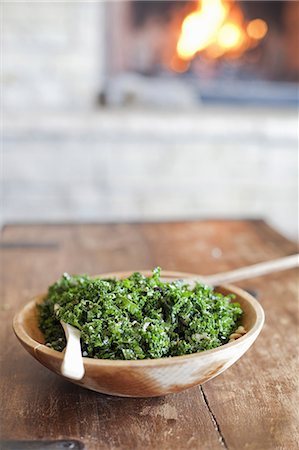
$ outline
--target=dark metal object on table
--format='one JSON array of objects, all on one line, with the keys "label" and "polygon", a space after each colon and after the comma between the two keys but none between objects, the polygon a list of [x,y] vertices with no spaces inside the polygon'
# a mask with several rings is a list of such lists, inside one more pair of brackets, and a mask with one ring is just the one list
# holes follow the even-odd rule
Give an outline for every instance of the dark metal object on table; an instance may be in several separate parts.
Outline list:
[{"label": "dark metal object on table", "polygon": [[0,242],[0,248],[5,249],[55,249],[59,247],[59,243],[54,241],[50,242],[42,242],[22,241],[17,241],[11,242],[13,241],[9,241],[5,242]]},{"label": "dark metal object on table", "polygon": [[3,450],[83,450],[85,447],[83,443],[79,441],[75,440],[53,440],[49,441],[45,440],[36,440],[32,441],[28,440],[4,440],[0,442],[0,449]]}]

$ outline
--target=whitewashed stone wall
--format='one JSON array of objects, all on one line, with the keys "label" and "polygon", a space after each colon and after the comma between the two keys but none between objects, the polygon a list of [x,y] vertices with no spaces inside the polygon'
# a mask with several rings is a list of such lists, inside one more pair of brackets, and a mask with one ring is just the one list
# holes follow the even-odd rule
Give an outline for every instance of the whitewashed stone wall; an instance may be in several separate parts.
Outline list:
[{"label": "whitewashed stone wall", "polygon": [[62,108],[69,109],[89,107],[95,103],[95,93],[99,93],[104,74],[104,47],[101,42],[104,37],[104,12],[105,2],[63,1],[20,1],[2,2],[2,53],[3,57],[2,76],[4,85],[3,102],[6,111],[12,111],[21,110],[26,112],[43,108],[55,110]]},{"label": "whitewashed stone wall", "polygon": [[110,111],[68,115],[62,114],[19,117],[5,122],[4,169],[4,221],[48,221],[77,220],[82,221],[135,220],[218,217],[241,217],[264,218],[292,237],[296,236],[298,207],[297,187],[298,173],[298,152],[297,119],[295,111],[281,111],[275,114],[268,110],[206,109],[181,114],[176,112]]},{"label": "whitewashed stone wall", "polygon": [[94,105],[104,74],[104,50],[100,37],[104,25],[103,2],[19,2],[3,3],[3,90],[4,132],[2,158],[2,222],[29,222],[133,220],[149,220],[224,217],[264,218],[289,236],[296,238],[298,215],[298,113],[294,110],[278,110],[202,107],[182,111],[124,110],[109,109],[97,111]]}]

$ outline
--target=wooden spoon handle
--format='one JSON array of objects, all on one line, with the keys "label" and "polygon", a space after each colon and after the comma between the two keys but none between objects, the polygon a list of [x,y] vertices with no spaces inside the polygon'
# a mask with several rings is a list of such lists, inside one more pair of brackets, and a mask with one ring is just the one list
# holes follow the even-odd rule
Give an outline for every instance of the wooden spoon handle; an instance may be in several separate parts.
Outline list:
[{"label": "wooden spoon handle", "polygon": [[[239,281],[245,279],[252,278],[274,272],[285,270],[299,266],[299,254],[295,254],[293,255],[265,262],[260,263],[253,265],[230,271],[212,275],[208,276],[199,277],[198,281],[203,282],[207,284],[212,286]],[[196,280],[192,278],[192,282],[196,282]]]}]

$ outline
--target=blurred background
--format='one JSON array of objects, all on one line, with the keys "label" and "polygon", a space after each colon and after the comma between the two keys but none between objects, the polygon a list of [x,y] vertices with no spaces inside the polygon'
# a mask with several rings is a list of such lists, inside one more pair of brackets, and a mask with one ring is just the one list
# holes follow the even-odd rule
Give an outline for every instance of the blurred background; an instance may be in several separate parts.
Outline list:
[{"label": "blurred background", "polygon": [[299,1],[237,1],[215,0],[187,1],[127,1],[88,2],[2,2],[2,96],[3,126],[2,167],[2,210],[1,223],[131,221],[216,218],[263,218],[292,240],[298,233],[298,92],[299,70]]}]

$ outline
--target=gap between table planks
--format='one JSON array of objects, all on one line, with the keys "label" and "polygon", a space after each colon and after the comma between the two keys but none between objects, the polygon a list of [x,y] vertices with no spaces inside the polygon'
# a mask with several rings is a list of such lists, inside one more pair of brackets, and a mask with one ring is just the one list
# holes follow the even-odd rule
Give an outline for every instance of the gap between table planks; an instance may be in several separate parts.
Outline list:
[{"label": "gap between table planks", "polygon": [[1,371],[1,434],[3,439],[49,439],[70,438],[82,440],[88,450],[107,449],[198,449],[212,450],[225,449],[289,450],[296,449],[298,440],[297,384],[298,352],[297,326],[298,322],[298,289],[296,269],[236,284],[256,291],[266,313],[266,324],[256,343],[240,361],[218,377],[203,385],[175,395],[152,399],[123,399],[106,396],[82,389],[65,381],[43,368],[24,351],[12,333],[11,320],[15,311],[37,293],[42,292],[64,272],[93,274],[119,270],[151,268],[159,264],[164,269],[206,274],[222,271],[290,254],[296,252],[296,246],[261,221],[218,221],[133,224],[69,225],[22,225],[6,226],[2,233],[2,248],[1,291],[2,296],[1,317],[2,358]]}]

